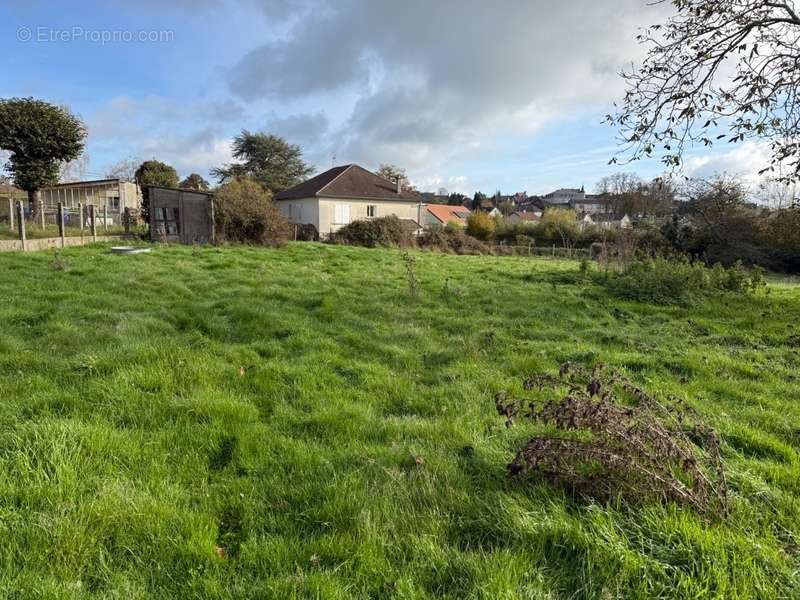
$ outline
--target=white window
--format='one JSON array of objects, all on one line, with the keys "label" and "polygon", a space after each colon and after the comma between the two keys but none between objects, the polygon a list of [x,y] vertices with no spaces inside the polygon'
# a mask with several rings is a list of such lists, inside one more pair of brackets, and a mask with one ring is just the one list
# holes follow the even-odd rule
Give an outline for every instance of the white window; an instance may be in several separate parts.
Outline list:
[{"label": "white window", "polygon": [[377,206],[375,205],[367,205],[367,217],[374,217],[376,216],[376,212]]},{"label": "white window", "polygon": [[340,225],[344,225],[350,222],[350,204],[336,204],[335,206],[334,223]]}]

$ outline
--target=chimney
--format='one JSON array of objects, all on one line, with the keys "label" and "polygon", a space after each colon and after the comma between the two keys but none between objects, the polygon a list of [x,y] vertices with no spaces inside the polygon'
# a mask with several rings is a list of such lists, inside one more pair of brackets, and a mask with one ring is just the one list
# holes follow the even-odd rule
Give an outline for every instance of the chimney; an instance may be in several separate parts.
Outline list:
[{"label": "chimney", "polygon": [[396,179],[396,193],[399,194],[402,192],[402,186],[401,179],[402,178],[398,177]]}]

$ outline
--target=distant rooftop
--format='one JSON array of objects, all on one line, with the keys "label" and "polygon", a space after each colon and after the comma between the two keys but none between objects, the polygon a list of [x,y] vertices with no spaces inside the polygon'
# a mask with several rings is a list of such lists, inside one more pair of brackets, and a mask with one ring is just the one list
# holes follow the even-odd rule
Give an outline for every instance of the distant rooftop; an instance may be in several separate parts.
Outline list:
[{"label": "distant rooftop", "polygon": [[316,197],[355,198],[419,202],[420,198],[417,194],[405,190],[397,191],[397,184],[381,177],[356,164],[351,164],[334,167],[304,182],[275,195],[275,201]]}]

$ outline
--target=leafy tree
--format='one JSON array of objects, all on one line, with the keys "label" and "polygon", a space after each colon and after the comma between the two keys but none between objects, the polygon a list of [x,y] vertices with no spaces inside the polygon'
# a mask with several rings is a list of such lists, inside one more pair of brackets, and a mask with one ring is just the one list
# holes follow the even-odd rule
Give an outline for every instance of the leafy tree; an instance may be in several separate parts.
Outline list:
[{"label": "leafy tree", "polygon": [[109,179],[118,179],[131,182],[135,182],[137,170],[142,163],[140,159],[133,157],[128,157],[110,166],[106,172],[105,177]]},{"label": "leafy tree", "polygon": [[716,0],[670,0],[676,13],[664,23],[652,26],[637,37],[650,48],[640,68],[623,73],[628,87],[621,105],[615,114],[607,116],[607,121],[619,128],[630,159],[634,160],[661,151],[663,163],[673,167],[680,166],[686,142],[710,146],[721,138],[733,143],[753,138],[769,140],[771,147],[771,161],[761,172],[779,170],[782,182],[800,181],[800,67],[800,14],[795,9],[793,0],[734,0],[723,2]]},{"label": "leafy tree", "polygon": [[135,181],[142,189],[142,204],[141,211],[143,220],[147,223],[150,217],[149,208],[149,194],[146,186],[150,185],[174,188],[178,187],[178,173],[174,168],[160,161],[154,159],[145,161],[136,170],[134,176]]},{"label": "leafy tree", "polygon": [[453,206],[463,206],[465,202],[469,201],[469,199],[466,195],[459,193],[451,193],[448,198],[447,204]]},{"label": "leafy tree", "polygon": [[475,192],[472,200],[472,204],[470,208],[473,210],[478,210],[487,198],[486,194],[479,192]]},{"label": "leafy tree", "polygon": [[145,161],[135,171],[134,178],[137,184],[143,187],[149,185],[176,188],[178,187],[178,176],[177,172],[172,166],[154,159]]},{"label": "leafy tree", "polygon": [[539,227],[548,238],[555,238],[556,236],[561,240],[563,248],[571,248],[579,233],[579,230],[576,218],[576,214],[574,210],[561,208],[548,208],[543,214],[539,223]]},{"label": "leafy tree", "polygon": [[497,226],[497,222],[485,212],[479,211],[473,213],[468,217],[466,230],[467,234],[480,240],[486,241],[491,238]]},{"label": "leafy tree", "polygon": [[185,189],[203,191],[208,191],[210,188],[209,182],[205,180],[202,176],[196,173],[192,173],[180,182],[179,186],[181,189]]},{"label": "leafy tree", "polygon": [[512,201],[506,200],[499,203],[498,208],[505,217],[513,213],[516,209],[515,205]]},{"label": "leafy tree", "polygon": [[66,109],[49,103],[31,98],[0,99],[0,149],[10,152],[6,168],[13,177],[15,185],[28,193],[35,215],[39,212],[38,189],[58,183],[59,170],[62,163],[76,160],[83,153],[86,131],[84,124]]},{"label": "leafy tree", "polygon": [[283,245],[290,238],[291,226],[272,200],[272,195],[257,181],[246,178],[235,178],[220,187],[215,197],[215,218],[217,231],[221,239],[232,242],[254,243],[275,246]]},{"label": "leafy tree", "polygon": [[282,138],[271,134],[243,131],[234,138],[232,145],[232,156],[240,162],[228,164],[212,170],[212,176],[218,178],[221,184],[238,178],[247,177],[256,180],[268,191],[274,194],[302,182],[313,172],[313,168],[303,161],[300,147],[289,143]]},{"label": "leafy tree", "polygon": [[401,188],[406,191],[416,192],[416,188],[411,185],[405,169],[391,164],[383,163],[375,173],[379,176],[390,181],[395,182],[399,179],[401,183]]}]

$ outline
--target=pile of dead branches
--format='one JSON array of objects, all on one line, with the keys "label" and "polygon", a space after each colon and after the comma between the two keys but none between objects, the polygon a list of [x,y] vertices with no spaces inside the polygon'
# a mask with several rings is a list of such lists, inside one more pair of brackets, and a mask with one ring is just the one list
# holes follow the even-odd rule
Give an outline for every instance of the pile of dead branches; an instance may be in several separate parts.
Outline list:
[{"label": "pile of dead branches", "polygon": [[562,365],[558,376],[544,374],[527,379],[523,389],[530,391],[562,391],[561,400],[539,400],[508,397],[505,393],[498,393],[495,400],[498,413],[505,417],[509,427],[518,419],[526,419],[555,429],[555,434],[533,437],[518,452],[508,467],[510,477],[533,476],[576,494],[600,500],[619,498],[632,501],[655,497],[678,502],[704,513],[726,515],[728,510],[728,494],[717,432],[703,423],[697,414],[681,400],[671,396],[662,402],[635,385],[619,371],[597,363],[591,370],[569,363]]}]

